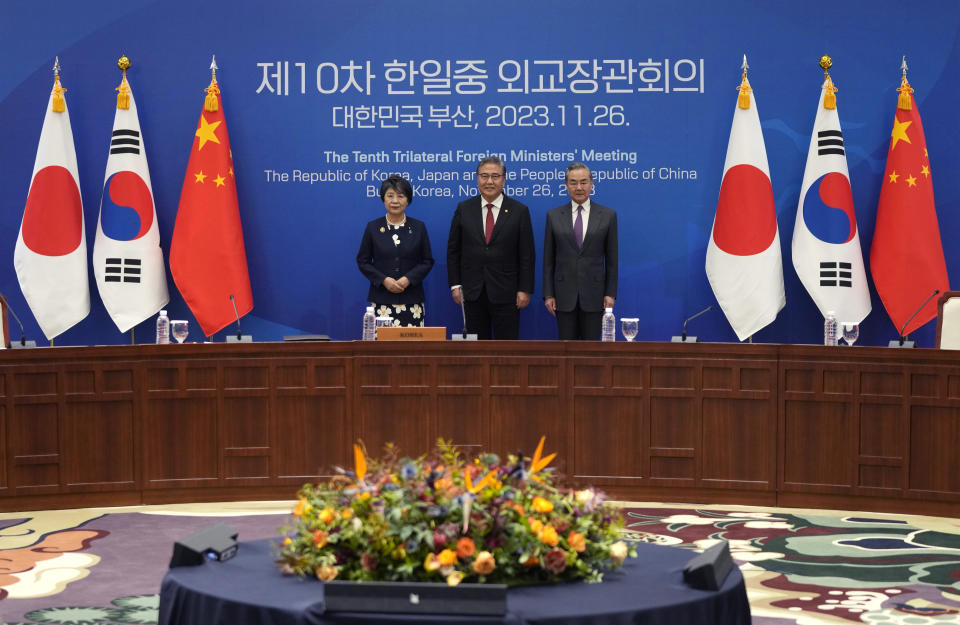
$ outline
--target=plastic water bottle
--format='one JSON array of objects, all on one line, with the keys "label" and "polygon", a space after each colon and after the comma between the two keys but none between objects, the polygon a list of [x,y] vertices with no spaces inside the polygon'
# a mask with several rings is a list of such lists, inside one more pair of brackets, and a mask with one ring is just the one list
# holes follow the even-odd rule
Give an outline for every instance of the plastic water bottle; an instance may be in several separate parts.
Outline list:
[{"label": "plastic water bottle", "polygon": [[838,345],[838,322],[835,313],[832,311],[828,311],[825,318],[824,325],[824,345],[830,346],[834,346]]},{"label": "plastic water bottle", "polygon": [[363,316],[362,329],[362,340],[367,341],[371,341],[375,340],[375,315],[373,306],[368,306]]},{"label": "plastic water bottle", "polygon": [[170,344],[170,322],[166,310],[160,310],[156,323],[156,344]]},{"label": "plastic water bottle", "polygon": [[604,342],[614,342],[616,339],[616,320],[613,313],[613,309],[608,307],[605,310],[602,320],[602,336],[601,340]]}]

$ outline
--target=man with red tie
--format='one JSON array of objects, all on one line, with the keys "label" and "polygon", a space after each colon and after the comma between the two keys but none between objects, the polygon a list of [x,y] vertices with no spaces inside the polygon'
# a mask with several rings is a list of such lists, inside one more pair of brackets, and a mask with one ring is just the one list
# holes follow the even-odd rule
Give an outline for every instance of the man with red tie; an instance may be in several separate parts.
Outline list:
[{"label": "man with red tie", "polygon": [[544,303],[548,311],[557,317],[559,339],[564,340],[600,340],[603,310],[614,306],[617,293],[618,273],[618,236],[616,211],[591,201],[593,185],[592,173],[584,163],[575,162],[567,167],[565,182],[571,201],[547,212],[544,245],[543,278]]},{"label": "man with red tie", "polygon": [[458,204],[452,219],[447,248],[448,281],[454,302],[464,304],[467,331],[478,335],[479,339],[515,340],[519,338],[519,310],[528,306],[534,286],[535,248],[529,211],[526,205],[503,195],[506,166],[497,156],[488,156],[481,160],[477,168],[477,184],[480,194]]}]

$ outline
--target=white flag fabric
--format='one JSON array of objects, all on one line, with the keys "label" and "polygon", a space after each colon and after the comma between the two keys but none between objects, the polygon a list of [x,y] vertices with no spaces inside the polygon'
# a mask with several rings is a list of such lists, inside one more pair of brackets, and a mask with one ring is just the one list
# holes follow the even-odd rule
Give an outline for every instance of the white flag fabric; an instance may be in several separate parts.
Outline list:
[{"label": "white flag fabric", "polygon": [[117,108],[111,139],[93,254],[93,265],[98,289],[107,311],[121,332],[125,332],[156,313],[168,303],[169,297],[156,213],[145,148],[134,98],[130,91],[128,109]]},{"label": "white flag fabric", "polygon": [[735,107],[716,214],[706,254],[706,273],[718,303],[741,342],[774,321],[778,313],[785,305],[785,294],[781,250],[775,205],[766,153],[755,100],[752,91],[748,91],[750,108]]},{"label": "white flag fabric", "polygon": [[63,97],[58,79],[48,103],[39,141],[30,188],[14,253],[14,264],[21,290],[42,331],[48,339],[53,339],[86,317],[90,309],[85,230],[76,156],[69,114],[64,99],[62,112],[54,112],[54,99]]},{"label": "white flag fabric", "polygon": [[837,108],[824,109],[824,96],[830,83],[825,81],[820,97],[805,168],[793,235],[792,254],[793,264],[801,281],[823,315],[833,311],[840,322],[859,323],[870,313],[871,307],[845,153],[844,143]]}]

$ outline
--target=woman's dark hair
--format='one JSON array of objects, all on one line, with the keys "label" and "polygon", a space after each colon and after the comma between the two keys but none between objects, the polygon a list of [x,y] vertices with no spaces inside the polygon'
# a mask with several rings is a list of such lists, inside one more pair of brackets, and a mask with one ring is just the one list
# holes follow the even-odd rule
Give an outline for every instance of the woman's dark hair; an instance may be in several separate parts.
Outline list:
[{"label": "woman's dark hair", "polygon": [[393,190],[406,196],[408,204],[412,204],[413,192],[410,184],[404,177],[397,175],[393,175],[384,180],[381,185],[380,194],[382,202],[386,190]]}]

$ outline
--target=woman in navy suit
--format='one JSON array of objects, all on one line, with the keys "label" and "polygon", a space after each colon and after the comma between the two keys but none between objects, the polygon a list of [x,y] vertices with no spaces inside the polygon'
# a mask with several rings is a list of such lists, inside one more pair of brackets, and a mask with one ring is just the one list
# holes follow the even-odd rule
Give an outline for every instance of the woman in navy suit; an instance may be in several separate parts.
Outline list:
[{"label": "woman in navy suit", "polygon": [[425,304],[423,281],[434,265],[428,234],[424,223],[405,214],[405,210],[412,201],[413,192],[410,183],[401,176],[392,176],[383,181],[380,195],[386,210],[386,215],[367,223],[357,256],[358,268],[370,282],[368,300],[374,304],[377,315],[388,315],[392,317],[394,326],[424,326]]}]

